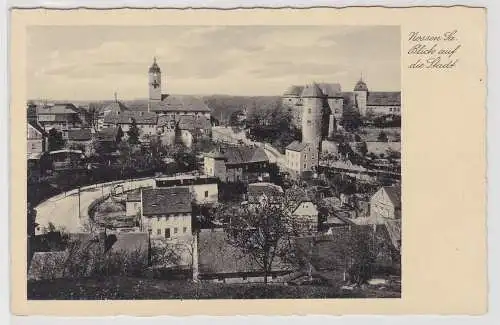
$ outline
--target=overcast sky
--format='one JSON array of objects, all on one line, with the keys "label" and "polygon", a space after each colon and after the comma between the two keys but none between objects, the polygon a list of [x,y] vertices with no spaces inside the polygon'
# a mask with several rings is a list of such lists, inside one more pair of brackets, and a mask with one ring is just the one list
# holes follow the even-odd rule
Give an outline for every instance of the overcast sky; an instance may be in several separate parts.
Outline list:
[{"label": "overcast sky", "polygon": [[29,98],[88,100],[97,99],[112,99],[115,91],[121,99],[148,98],[148,69],[155,55],[162,70],[163,93],[179,94],[280,95],[290,84],[302,84],[313,81],[322,82],[339,82],[345,92],[351,90],[361,74],[371,90],[400,90],[400,28],[395,26],[352,27],[344,26],[164,26],[138,27],[76,26],[36,26],[28,29],[28,61],[27,74]]}]

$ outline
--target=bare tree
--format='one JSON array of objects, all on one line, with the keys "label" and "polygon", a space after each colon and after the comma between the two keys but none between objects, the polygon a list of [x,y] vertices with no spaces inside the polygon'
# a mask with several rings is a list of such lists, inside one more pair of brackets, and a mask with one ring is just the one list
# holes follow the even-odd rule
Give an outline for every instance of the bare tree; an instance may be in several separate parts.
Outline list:
[{"label": "bare tree", "polygon": [[276,264],[277,259],[283,259],[293,251],[293,238],[296,234],[296,228],[283,199],[277,199],[275,200],[264,200],[258,208],[254,208],[249,206],[241,208],[237,213],[226,211],[226,215],[218,218],[224,219],[229,221],[229,225],[227,229],[227,238],[229,244],[241,250],[243,254],[251,256],[253,260],[261,268],[264,273],[264,283],[267,284],[268,278]]}]

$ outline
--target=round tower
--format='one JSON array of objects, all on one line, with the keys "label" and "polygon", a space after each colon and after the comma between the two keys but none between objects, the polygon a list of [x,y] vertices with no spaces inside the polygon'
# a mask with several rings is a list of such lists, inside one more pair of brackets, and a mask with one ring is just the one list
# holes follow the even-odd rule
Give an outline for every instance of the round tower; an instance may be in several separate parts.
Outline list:
[{"label": "round tower", "polygon": [[154,58],[154,61],[150,68],[148,73],[149,75],[149,100],[152,101],[161,101],[161,71],[156,61],[156,58]]},{"label": "round tower", "polygon": [[367,110],[367,103],[368,91],[367,84],[363,81],[362,76],[359,81],[356,84],[354,88],[354,93],[356,106],[358,107],[359,112],[362,116],[366,116]]},{"label": "round tower", "polygon": [[319,87],[316,83],[313,83],[305,86],[300,97],[303,99],[302,118],[302,143],[308,143],[315,144],[315,147],[318,147],[321,140],[322,126],[324,95]]}]

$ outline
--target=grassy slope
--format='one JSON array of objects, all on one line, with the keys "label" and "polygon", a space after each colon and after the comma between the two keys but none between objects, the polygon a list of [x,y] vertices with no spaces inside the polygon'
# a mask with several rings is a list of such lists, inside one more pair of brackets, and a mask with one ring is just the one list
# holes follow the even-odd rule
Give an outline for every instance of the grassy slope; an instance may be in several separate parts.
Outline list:
[{"label": "grassy slope", "polygon": [[395,292],[367,290],[342,293],[333,287],[327,286],[287,286],[279,284],[233,284],[202,283],[198,284],[186,281],[170,280],[160,280],[119,277],[79,279],[75,280],[63,279],[43,281],[28,282],[28,299],[53,300],[63,300],[140,299],[240,299],[275,298],[289,299],[294,298],[345,298],[384,297],[396,298],[401,296],[399,292]]}]

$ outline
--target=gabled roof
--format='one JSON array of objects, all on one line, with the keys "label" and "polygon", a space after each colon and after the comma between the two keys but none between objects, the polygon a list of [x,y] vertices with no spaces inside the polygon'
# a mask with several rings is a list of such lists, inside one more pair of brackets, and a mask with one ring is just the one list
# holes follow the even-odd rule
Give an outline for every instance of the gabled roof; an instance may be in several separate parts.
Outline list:
[{"label": "gabled roof", "polygon": [[143,263],[147,258],[147,254],[149,247],[149,238],[148,233],[134,232],[124,233],[126,232],[122,232],[115,235],[116,236],[116,240],[110,248],[110,251],[115,252],[121,252],[134,254],[139,253],[142,255]]},{"label": "gabled roof", "polygon": [[324,95],[330,98],[342,97],[341,86],[339,83],[320,83],[318,85]]},{"label": "gabled roof", "polygon": [[287,96],[300,96],[302,92],[304,87],[302,86],[296,85],[292,85],[286,89],[283,95],[286,97]]},{"label": "gabled roof", "polygon": [[218,147],[217,149],[215,149],[205,155],[206,157],[210,157],[216,159],[222,159],[226,160],[226,158],[222,152]]},{"label": "gabled roof", "polygon": [[190,191],[188,187],[172,187],[170,188],[164,188],[144,189],[142,192],[142,199],[143,215],[160,215],[180,213],[192,213],[192,206],[191,204],[192,200]]},{"label": "gabled roof", "polygon": [[314,83],[313,83],[305,86],[301,94],[301,98],[302,97],[321,98],[325,96],[319,87],[318,84]]},{"label": "gabled roof", "polygon": [[140,202],[141,200],[141,190],[139,189],[140,190],[135,190],[128,193],[126,199],[127,202]]},{"label": "gabled roof", "polygon": [[[226,233],[220,230],[216,231],[202,230],[199,234],[199,262],[201,274],[222,274],[243,273],[262,272],[262,269],[249,254],[244,254],[242,250],[230,244]],[[270,271],[280,271],[291,270],[289,266],[276,255]]]},{"label": "gabled roof", "polygon": [[286,150],[296,151],[297,152],[301,152],[308,147],[309,144],[308,143],[304,143],[297,141],[293,141],[293,142],[289,144],[286,148]]},{"label": "gabled roof", "polygon": [[111,124],[131,124],[135,120],[136,124],[140,124],[155,125],[157,124],[157,118],[158,118],[156,114],[152,112],[136,111],[125,111],[123,112],[111,112],[105,115],[104,119],[104,123]]},{"label": "gabled roof", "polygon": [[191,131],[199,129],[208,129],[211,127],[210,120],[204,116],[180,115],[179,119],[178,124],[179,129],[183,130],[187,130]]},{"label": "gabled roof", "polygon": [[401,104],[401,92],[397,91],[399,92],[370,92],[368,93],[367,102],[367,106],[400,106]]},{"label": "gabled roof", "polygon": [[34,129],[40,134],[43,136],[47,135],[47,134],[43,128],[37,123],[33,121],[28,121],[28,125]]},{"label": "gabled roof", "polygon": [[170,95],[165,98],[161,101],[157,102],[150,102],[150,111],[165,112],[210,112],[210,110],[206,104],[199,98],[195,96],[174,96]]},{"label": "gabled roof", "polygon": [[401,187],[399,186],[385,186],[383,188],[387,194],[389,198],[395,207],[400,207],[401,205]]},{"label": "gabled roof", "polygon": [[68,140],[75,141],[88,141],[92,139],[91,129],[71,129],[69,130],[68,131]]},{"label": "gabled roof", "polygon": [[226,164],[240,164],[256,162],[268,162],[269,158],[263,149],[259,147],[254,148],[250,147],[229,147],[222,150],[222,153],[227,161]]},{"label": "gabled roof", "polygon": [[37,113],[38,115],[67,114],[77,114],[77,109],[74,104],[69,103],[67,104],[56,104],[52,106],[37,106]]},{"label": "gabled roof", "polygon": [[128,111],[129,109],[126,105],[119,101],[113,101],[113,102],[104,107],[103,110],[105,112],[121,112]]},{"label": "gabled roof", "polygon": [[279,186],[271,183],[267,183],[263,182],[264,183],[255,183],[249,184],[247,192],[248,196],[248,200],[252,203],[259,202],[259,198],[260,198],[264,195],[269,198],[274,197],[279,197],[283,195],[283,189]]}]

